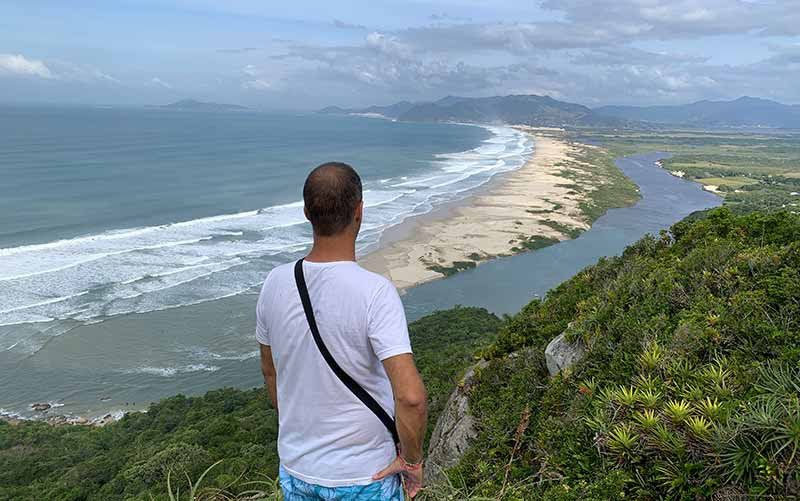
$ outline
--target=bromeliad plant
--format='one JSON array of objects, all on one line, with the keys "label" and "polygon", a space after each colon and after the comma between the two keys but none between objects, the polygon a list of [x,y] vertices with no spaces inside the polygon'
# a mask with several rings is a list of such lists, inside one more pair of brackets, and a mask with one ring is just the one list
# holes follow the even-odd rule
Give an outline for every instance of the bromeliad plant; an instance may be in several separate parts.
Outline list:
[{"label": "bromeliad plant", "polygon": [[615,427],[609,434],[608,440],[607,444],[610,450],[617,454],[622,460],[629,460],[634,456],[634,452],[638,445],[640,436],[633,430],[631,426],[626,423],[621,423]]},{"label": "bromeliad plant", "polygon": [[706,397],[706,398],[697,403],[696,407],[700,414],[713,421],[718,421],[723,418],[724,408],[717,398]]},{"label": "bromeliad plant", "polygon": [[708,438],[712,432],[713,426],[711,422],[706,418],[702,416],[691,416],[686,421],[686,425],[688,430],[695,438],[704,440]]},{"label": "bromeliad plant", "polygon": [[650,409],[643,410],[645,411],[635,413],[633,417],[639,426],[644,430],[651,432],[655,430],[659,423],[659,419],[654,410]]},{"label": "bromeliad plant", "polygon": [[639,401],[644,408],[648,409],[655,409],[658,407],[661,397],[661,393],[653,390],[647,390],[643,391],[639,393]]},{"label": "bromeliad plant", "polygon": [[617,389],[615,393],[615,401],[623,407],[632,408],[635,406],[639,399],[639,393],[637,389],[633,387],[628,387],[622,386]]},{"label": "bromeliad plant", "polygon": [[664,352],[663,350],[656,341],[652,341],[640,355],[639,358],[639,364],[643,371],[649,373],[654,371],[660,367],[664,357]]},{"label": "bromeliad plant", "polygon": [[664,412],[667,417],[675,423],[685,422],[691,414],[691,405],[685,400],[671,400],[665,405]]}]

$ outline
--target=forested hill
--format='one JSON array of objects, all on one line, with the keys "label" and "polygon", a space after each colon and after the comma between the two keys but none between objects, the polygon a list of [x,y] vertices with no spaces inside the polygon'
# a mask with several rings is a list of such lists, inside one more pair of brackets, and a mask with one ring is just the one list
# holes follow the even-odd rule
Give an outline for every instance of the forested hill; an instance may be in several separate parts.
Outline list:
[{"label": "forested hill", "polygon": [[[479,372],[468,398],[478,435],[456,468],[448,472],[451,481],[463,484],[461,495],[499,497],[505,499],[752,499],[793,499],[800,494],[800,216],[784,212],[736,216],[724,208],[681,223],[659,236],[647,236],[628,248],[622,256],[603,260],[551,291],[543,302],[531,302],[502,329],[496,343],[484,354],[490,363]],[[545,363],[545,346],[563,332],[567,341],[586,350],[582,361],[550,378]]]},{"label": "forested hill", "polygon": [[434,102],[413,103],[403,102],[388,106],[373,106],[368,108],[350,109],[331,107],[320,110],[321,113],[352,114],[375,114],[401,121],[443,121],[485,123],[500,122],[504,123],[554,127],[590,126],[605,127],[616,127],[625,125],[630,122],[621,118],[600,115],[586,106],[557,100],[548,96],[530,95],[511,95],[479,98],[473,98],[449,96]]},{"label": "forested hill", "polygon": [[711,101],[707,100],[683,105],[669,106],[605,106],[593,110],[602,115],[626,120],[697,127],[756,127],[800,129],[800,105],[788,105],[769,100],[745,96],[731,101]]}]

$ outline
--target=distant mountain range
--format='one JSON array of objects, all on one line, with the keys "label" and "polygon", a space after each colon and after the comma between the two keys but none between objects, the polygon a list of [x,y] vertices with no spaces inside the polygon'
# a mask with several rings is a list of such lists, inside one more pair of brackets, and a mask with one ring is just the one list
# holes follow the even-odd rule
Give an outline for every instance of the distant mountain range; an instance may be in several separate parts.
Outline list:
[{"label": "distant mountain range", "polygon": [[626,125],[625,120],[614,117],[600,115],[586,106],[556,100],[547,96],[529,95],[512,95],[481,98],[470,98],[449,96],[435,102],[411,103],[406,101],[387,106],[372,106],[367,108],[349,109],[330,107],[320,110],[321,113],[382,115],[387,118],[403,121],[445,121],[489,123],[496,122],[554,127],[577,126],[597,126],[614,127]]},{"label": "distant mountain range", "polygon": [[593,109],[577,104],[556,100],[548,96],[528,95],[512,95],[481,98],[469,98],[450,96],[434,102],[413,103],[406,101],[387,106],[373,106],[366,108],[347,109],[334,106],[323,109],[319,113],[374,115],[401,121],[446,121],[488,123],[497,122],[554,127],[634,127],[671,126],[700,127],[739,127],[800,128],[800,105],[788,105],[760,98],[744,97],[731,101],[701,101],[685,105],[667,106],[605,106]]},{"label": "distant mountain range", "polygon": [[166,109],[186,111],[249,111],[250,108],[243,106],[231,104],[225,104],[199,101],[190,99],[185,99],[170,104],[158,106],[158,107]]},{"label": "distant mountain range", "polygon": [[649,106],[645,107],[627,106],[606,106],[594,109],[600,114],[627,120],[666,124],[705,127],[758,127],[781,128],[800,128],[800,105],[787,105],[769,100],[745,96],[732,101],[710,101],[706,100],[684,105],[672,106]]}]

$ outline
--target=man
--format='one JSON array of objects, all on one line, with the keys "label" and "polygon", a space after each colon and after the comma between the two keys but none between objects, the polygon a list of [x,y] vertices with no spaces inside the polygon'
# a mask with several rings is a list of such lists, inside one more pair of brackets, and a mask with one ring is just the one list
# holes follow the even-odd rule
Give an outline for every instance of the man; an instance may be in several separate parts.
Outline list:
[{"label": "man", "polygon": [[260,348],[262,370],[271,399],[279,415],[278,449],[281,462],[280,481],[285,500],[403,500],[403,482],[410,497],[415,497],[422,484],[422,448],[427,416],[427,395],[413,360],[403,306],[394,285],[382,276],[364,270],[355,261],[355,244],[362,220],[363,205],[361,180],[353,168],[343,163],[326,163],[313,170],[306,180],[303,191],[306,218],[313,224],[313,248],[301,264],[319,334],[336,363],[395,419],[399,444],[395,444],[386,425],[340,380],[323,357],[309,326],[296,283],[294,262],[274,268],[266,278],[258,301],[256,335]]}]

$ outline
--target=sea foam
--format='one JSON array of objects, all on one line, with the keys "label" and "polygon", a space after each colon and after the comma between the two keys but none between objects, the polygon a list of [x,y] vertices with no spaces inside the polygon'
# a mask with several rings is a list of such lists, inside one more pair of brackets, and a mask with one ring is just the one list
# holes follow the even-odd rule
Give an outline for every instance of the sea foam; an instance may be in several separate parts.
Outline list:
[{"label": "sea foam", "polygon": [[[311,243],[310,228],[304,217],[302,200],[263,208],[147,227],[123,229],[45,243],[0,249],[0,286],[4,291],[0,298],[0,351],[33,353],[53,336],[63,334],[78,325],[97,322],[116,315],[154,311],[195,304],[256,290],[267,271],[276,265],[298,257]],[[429,212],[439,204],[463,197],[465,193],[484,184],[495,175],[520,168],[534,147],[528,135],[508,127],[487,127],[492,136],[473,150],[436,155],[426,172],[416,175],[365,181],[364,198],[366,209],[358,248],[360,255],[375,248],[385,230],[412,216]],[[192,369],[199,369],[195,367],[142,367],[137,370],[167,377]]]}]

